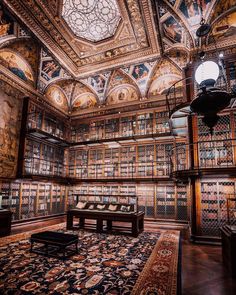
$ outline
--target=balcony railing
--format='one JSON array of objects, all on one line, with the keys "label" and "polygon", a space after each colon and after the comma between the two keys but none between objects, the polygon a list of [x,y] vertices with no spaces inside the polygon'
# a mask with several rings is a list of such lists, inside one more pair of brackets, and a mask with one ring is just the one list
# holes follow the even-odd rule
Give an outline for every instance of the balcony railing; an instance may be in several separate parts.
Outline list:
[{"label": "balcony railing", "polygon": [[83,165],[63,165],[62,163],[53,161],[39,159],[37,158],[24,158],[24,176],[31,175],[43,176],[58,177],[66,177],[78,179],[126,179],[147,178],[147,179],[168,177],[170,170],[170,162],[168,161],[137,162],[123,163],[107,163]]},{"label": "balcony railing", "polygon": [[[187,144],[179,145],[172,149],[171,162],[171,172],[176,172],[186,170],[191,170],[212,169],[234,167],[236,166],[236,140],[228,139],[227,140],[201,141],[188,145]],[[189,161],[192,156],[193,161]]]}]

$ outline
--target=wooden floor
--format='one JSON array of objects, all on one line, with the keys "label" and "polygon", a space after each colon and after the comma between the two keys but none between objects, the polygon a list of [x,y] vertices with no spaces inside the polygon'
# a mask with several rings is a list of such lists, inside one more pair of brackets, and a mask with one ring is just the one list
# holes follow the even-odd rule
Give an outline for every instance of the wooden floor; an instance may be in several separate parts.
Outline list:
[{"label": "wooden floor", "polygon": [[[168,228],[181,230],[182,240],[182,295],[236,295],[236,278],[232,280],[227,271],[222,264],[221,247],[219,246],[205,245],[193,244],[188,241],[188,231],[187,227],[165,224],[161,225],[153,222],[145,222],[145,229],[149,231],[154,231],[159,228],[168,229]],[[58,218],[26,225],[22,225],[12,228],[12,234],[20,233],[34,229],[44,227],[66,221],[63,217]]]}]

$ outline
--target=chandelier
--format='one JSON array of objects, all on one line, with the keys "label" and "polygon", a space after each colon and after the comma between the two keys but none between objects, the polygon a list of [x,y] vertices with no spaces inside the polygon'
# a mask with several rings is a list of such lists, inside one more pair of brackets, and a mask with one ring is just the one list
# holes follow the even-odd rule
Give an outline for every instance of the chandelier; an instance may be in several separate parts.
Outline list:
[{"label": "chandelier", "polygon": [[[223,54],[219,55],[218,64],[214,61],[210,60],[206,60],[206,52],[202,49],[203,45],[203,40],[206,40],[206,36],[208,35],[211,30],[211,26],[208,24],[206,24],[204,19],[202,19],[199,27],[196,32],[201,48],[199,53],[200,63],[195,72],[195,80],[198,85],[198,92],[196,98],[191,102],[190,107],[191,111],[199,115],[203,115],[203,121],[209,128],[212,135],[214,127],[217,123],[219,118],[218,113],[227,107],[230,103],[231,99],[235,96],[234,92],[228,91],[229,88],[223,64],[222,55]],[[218,80],[220,75],[221,79],[220,80],[220,85],[217,85]],[[215,46],[217,51],[216,43]]]}]

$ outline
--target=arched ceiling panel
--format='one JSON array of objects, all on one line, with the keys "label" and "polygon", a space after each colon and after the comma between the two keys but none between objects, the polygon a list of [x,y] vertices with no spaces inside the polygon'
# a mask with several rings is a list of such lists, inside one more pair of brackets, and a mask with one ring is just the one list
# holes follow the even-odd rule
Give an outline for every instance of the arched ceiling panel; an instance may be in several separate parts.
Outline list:
[{"label": "arched ceiling panel", "polygon": [[68,113],[68,100],[66,95],[62,88],[61,88],[57,85],[50,85],[46,90],[45,97],[46,95],[46,99],[48,99],[54,107],[59,109],[67,113]]},{"label": "arched ceiling panel", "polygon": [[168,90],[168,88],[181,79],[182,79],[182,74],[181,70],[170,61],[166,59],[164,60],[163,60],[157,65],[152,78],[150,80],[150,85],[148,93],[148,97],[152,98],[164,93]]},{"label": "arched ceiling panel", "polygon": [[23,39],[11,41],[8,46],[8,48],[10,48],[14,51],[19,53],[30,65],[35,73],[37,74],[38,70],[40,53],[40,47],[38,43],[35,40],[26,38],[28,39]]},{"label": "arched ceiling panel", "polygon": [[217,42],[218,43],[222,41],[225,43],[231,42],[235,42],[236,36],[236,8],[235,6],[235,11],[223,16],[223,17],[218,19],[213,25],[212,32],[209,38],[209,43],[213,43]]},{"label": "arched ceiling panel", "polygon": [[72,108],[72,115],[73,115],[78,112],[84,109],[92,109],[97,106],[97,98],[93,93],[89,92],[82,93],[77,95],[76,94],[74,101],[73,99]]},{"label": "arched ceiling panel", "polygon": [[39,90],[43,92],[44,90],[49,84],[61,79],[67,78],[71,77],[70,76],[61,66],[58,61],[55,60],[46,50],[42,49],[41,48],[40,61],[40,66],[39,73],[38,86]]},{"label": "arched ceiling panel", "polygon": [[123,84],[113,88],[109,93],[106,100],[106,105],[114,105],[126,103],[139,100],[139,94],[137,90],[138,89],[133,86],[128,84]]},{"label": "arched ceiling panel", "polygon": [[9,70],[24,81],[28,83],[33,84],[35,80],[35,75],[29,63],[17,52],[13,51],[14,50],[7,48],[5,48],[0,50],[0,62]]},{"label": "arched ceiling panel", "polygon": [[119,85],[124,84],[129,84],[135,86],[133,87],[137,87],[137,85],[135,79],[132,79],[130,76],[120,69],[114,71],[110,79],[107,90],[107,93],[110,92],[111,89]]}]

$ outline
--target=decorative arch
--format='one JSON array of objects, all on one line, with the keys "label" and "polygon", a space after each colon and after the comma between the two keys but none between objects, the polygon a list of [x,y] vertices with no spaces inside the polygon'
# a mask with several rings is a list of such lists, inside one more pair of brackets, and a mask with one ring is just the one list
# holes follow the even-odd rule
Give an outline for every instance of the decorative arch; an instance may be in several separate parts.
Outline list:
[{"label": "decorative arch", "polygon": [[96,107],[98,102],[97,101],[97,97],[91,92],[86,92],[82,93],[77,96],[76,95],[74,99],[72,102],[72,113],[84,109],[88,109]]},{"label": "decorative arch", "polygon": [[68,103],[68,99],[66,94],[63,90],[62,88],[55,84],[53,84],[48,87],[47,88],[45,92],[45,97],[57,108],[63,111],[68,113],[69,109]]},{"label": "decorative arch", "polygon": [[5,48],[0,50],[0,61],[1,59],[3,65],[10,70],[10,71],[23,80],[28,83],[33,84],[35,80],[35,76],[33,71],[30,65],[21,54],[12,50],[8,48]]},{"label": "decorative arch", "polygon": [[39,68],[40,58],[40,51],[41,47],[38,42],[37,42],[33,39],[29,37],[22,37],[11,41],[8,45],[7,48],[8,48],[16,52],[22,56],[30,65],[35,74],[36,73],[37,73]]},{"label": "decorative arch", "polygon": [[117,86],[116,86],[110,90],[107,96],[106,101],[106,105],[112,105],[130,102],[139,100],[140,97],[138,89],[132,85],[128,84],[122,84]]},{"label": "decorative arch", "polygon": [[162,59],[157,65],[154,71],[153,70],[153,75],[150,79],[150,82],[148,90],[148,97],[155,97],[162,94],[166,92],[171,85],[176,82],[182,79],[182,72],[171,60],[167,59]]},{"label": "decorative arch", "polygon": [[190,60],[190,51],[185,48],[187,47],[181,46],[173,46],[173,47],[169,49],[165,52],[168,57],[180,70],[186,67]]},{"label": "decorative arch", "polygon": [[231,39],[230,41],[233,41],[236,37],[236,5],[235,8],[228,11],[216,19],[212,26],[212,30],[210,35],[207,41],[209,45],[210,44],[214,42],[218,42],[221,41],[225,42],[226,40]]},{"label": "decorative arch", "polygon": [[115,88],[115,87],[123,84],[127,84],[131,85],[136,88],[138,89],[138,85],[135,80],[136,79],[131,78],[130,75],[125,72],[121,69],[117,69],[119,70],[114,70],[110,78],[106,92],[106,96],[108,95],[111,89]]}]

